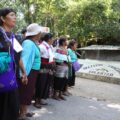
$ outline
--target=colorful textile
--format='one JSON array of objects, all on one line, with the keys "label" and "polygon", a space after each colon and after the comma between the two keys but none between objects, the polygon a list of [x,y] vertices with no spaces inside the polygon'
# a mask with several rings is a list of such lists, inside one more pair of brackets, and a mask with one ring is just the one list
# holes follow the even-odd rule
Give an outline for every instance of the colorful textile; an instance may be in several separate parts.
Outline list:
[{"label": "colorful textile", "polygon": [[63,66],[57,65],[56,69],[55,76],[61,78],[68,78],[68,66]]},{"label": "colorful textile", "polygon": [[56,60],[54,61],[62,63],[63,62],[70,62],[71,60],[70,56],[69,56],[67,51],[66,53],[66,51],[59,48],[57,48],[55,54],[55,58]]}]

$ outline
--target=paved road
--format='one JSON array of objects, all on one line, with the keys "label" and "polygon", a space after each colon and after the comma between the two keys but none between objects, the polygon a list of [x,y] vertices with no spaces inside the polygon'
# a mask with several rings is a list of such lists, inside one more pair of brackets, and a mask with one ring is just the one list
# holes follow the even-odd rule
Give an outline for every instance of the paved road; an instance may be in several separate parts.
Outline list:
[{"label": "paved road", "polygon": [[[115,85],[111,84],[103,83],[101,82],[88,80],[79,78],[77,81],[76,87],[73,89],[71,89],[71,93],[72,91],[73,95],[67,98],[67,101],[58,101],[51,99],[48,100],[49,105],[40,109],[41,110],[35,108],[32,106],[30,106],[29,110],[34,112],[36,113],[34,117],[30,120],[120,120],[120,107],[119,100],[115,100],[115,95],[116,96],[118,92],[117,93],[113,93],[116,92],[118,90],[119,90],[120,86]],[[103,100],[101,99],[108,100],[106,101],[98,101],[97,97],[99,100]],[[104,92],[104,94],[99,94],[102,92]],[[112,97],[107,97],[110,95]],[[117,99],[120,97],[120,93],[119,96]],[[101,91],[99,91],[100,89],[101,87]],[[106,94],[109,93],[108,95]],[[83,93],[84,91],[84,95]],[[112,91],[113,89],[113,92]]]},{"label": "paved road", "polygon": [[81,96],[87,98],[95,98],[93,99],[98,98],[96,99],[104,101],[109,101],[115,103],[120,103],[120,85],[113,84],[99,81],[91,80],[87,79],[77,78],[76,81],[76,85],[74,89],[70,91],[74,94],[73,95],[77,96]]}]

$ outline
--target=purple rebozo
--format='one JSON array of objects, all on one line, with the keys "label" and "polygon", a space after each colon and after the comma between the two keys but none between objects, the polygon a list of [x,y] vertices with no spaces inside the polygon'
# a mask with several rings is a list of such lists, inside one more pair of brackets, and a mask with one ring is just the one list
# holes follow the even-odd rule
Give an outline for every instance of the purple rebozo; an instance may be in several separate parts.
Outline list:
[{"label": "purple rebozo", "polygon": [[12,37],[12,45],[10,49],[10,54],[11,60],[9,64],[9,66],[7,70],[8,71],[2,72],[4,73],[0,73],[0,92],[5,92],[13,90],[17,88],[16,76],[14,68],[14,53],[13,46],[13,42],[14,38],[13,40],[14,37]]}]

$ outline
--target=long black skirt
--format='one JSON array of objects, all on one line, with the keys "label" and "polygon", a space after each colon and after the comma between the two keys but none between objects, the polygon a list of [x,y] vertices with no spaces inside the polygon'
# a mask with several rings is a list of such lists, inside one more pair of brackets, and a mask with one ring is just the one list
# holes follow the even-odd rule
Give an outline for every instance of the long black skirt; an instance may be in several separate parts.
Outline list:
[{"label": "long black skirt", "polygon": [[59,91],[64,91],[66,85],[68,80],[66,79],[68,78],[64,78],[56,77],[54,79],[54,90]]},{"label": "long black skirt", "polygon": [[75,79],[76,75],[75,77],[75,71],[73,67],[72,68],[72,77],[71,75],[68,79],[68,86],[71,86],[69,87],[74,86],[75,86]]},{"label": "long black skirt", "polygon": [[18,119],[19,111],[19,101],[18,97],[19,99],[18,95],[18,91],[17,90],[13,90],[13,91],[2,93],[0,93],[0,120],[17,120]]},{"label": "long black skirt", "polygon": [[51,93],[50,94],[50,89],[54,88],[53,87],[53,83],[54,75],[53,77],[54,66],[51,64],[42,64],[41,67],[40,72],[37,79],[36,86],[35,95],[35,99],[45,99],[49,98],[49,97]]}]

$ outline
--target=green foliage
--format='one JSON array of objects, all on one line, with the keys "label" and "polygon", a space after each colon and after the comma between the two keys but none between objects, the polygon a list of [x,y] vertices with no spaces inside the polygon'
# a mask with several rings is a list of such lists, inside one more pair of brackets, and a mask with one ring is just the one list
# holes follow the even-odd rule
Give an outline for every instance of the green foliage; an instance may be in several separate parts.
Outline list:
[{"label": "green foliage", "polygon": [[[50,27],[52,33],[54,33],[56,37],[62,35],[70,35],[71,38],[77,38],[82,47],[83,46],[84,46],[92,44],[112,44],[116,45],[120,44],[120,11],[120,0],[10,0],[12,1],[5,0],[1,0],[0,5],[0,7],[4,7],[8,6],[12,7],[17,10],[18,14],[18,19],[17,26],[15,30],[15,31],[19,31],[23,27],[33,22],[36,22],[42,25],[42,26],[46,26]],[[30,9],[32,5],[34,9]]]}]

